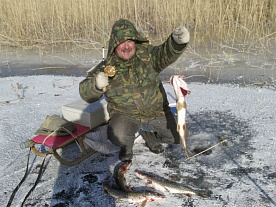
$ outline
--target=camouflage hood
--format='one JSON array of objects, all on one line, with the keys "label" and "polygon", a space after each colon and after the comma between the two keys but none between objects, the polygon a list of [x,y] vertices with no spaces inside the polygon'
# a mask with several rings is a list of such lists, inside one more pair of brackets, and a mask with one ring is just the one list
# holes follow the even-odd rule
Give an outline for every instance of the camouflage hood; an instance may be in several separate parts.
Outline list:
[{"label": "camouflage hood", "polygon": [[117,46],[121,43],[127,40],[132,40],[136,42],[148,42],[148,40],[140,35],[133,24],[129,21],[124,19],[119,19],[121,20],[116,21],[112,28],[109,44],[108,52],[106,60],[107,59],[108,61]]}]

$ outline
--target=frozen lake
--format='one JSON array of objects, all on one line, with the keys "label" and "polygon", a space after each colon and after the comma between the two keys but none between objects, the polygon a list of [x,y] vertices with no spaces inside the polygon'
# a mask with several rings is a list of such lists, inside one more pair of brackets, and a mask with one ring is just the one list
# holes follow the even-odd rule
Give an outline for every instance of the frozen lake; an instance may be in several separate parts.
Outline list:
[{"label": "frozen lake", "polygon": [[[182,74],[188,77],[187,82],[222,83],[233,83],[243,85],[255,84],[260,86],[265,85],[275,85],[276,70],[275,66],[276,60],[276,45],[269,48],[263,47],[250,47],[250,45],[237,44],[233,46],[220,45],[219,50],[216,51],[209,48],[200,47],[196,49],[189,47],[179,59],[160,74],[160,78],[164,81],[168,81],[170,76],[176,74]],[[87,70],[99,63],[102,59],[102,48],[94,49],[90,48],[76,47],[66,52],[56,50],[54,54],[51,52],[45,52],[38,50],[21,50],[8,47],[9,48],[2,48],[0,55],[0,77],[35,75],[53,75],[80,76],[85,76]]]},{"label": "frozen lake", "polygon": [[[207,153],[185,161],[186,157],[181,145],[164,145],[166,151],[157,155],[150,152],[140,137],[138,137],[134,149],[133,163],[126,175],[127,183],[135,189],[143,189],[146,185],[135,176],[135,170],[141,170],[153,173],[171,180],[199,188],[206,188],[212,191],[212,195],[206,199],[195,196],[189,197],[182,195],[167,194],[164,200],[147,203],[147,206],[162,206],[166,207],[170,205],[181,207],[188,206],[194,207],[199,206],[225,206],[234,207],[262,206],[267,207],[276,206],[276,156],[275,152],[276,144],[276,109],[276,94],[274,89],[255,87],[242,87],[235,85],[225,84],[188,83],[191,94],[187,96],[188,111],[187,122],[190,133],[187,144],[191,156],[219,142],[218,135],[227,141],[228,147],[220,145],[214,148]],[[61,76],[47,75],[43,76],[7,77],[0,78],[1,95],[0,100],[0,154],[0,181],[2,189],[0,193],[0,203],[6,205],[13,190],[20,181],[24,174],[27,160],[28,149],[23,150],[19,148],[19,144],[27,139],[31,139],[44,120],[47,115],[61,114],[61,106],[80,98],[78,92],[78,84],[85,77]],[[102,182],[111,176],[115,167],[119,162],[117,153],[106,155],[98,153],[79,164],[71,167],[60,164],[53,156],[46,157],[46,168],[39,183],[26,202],[26,206],[79,207],[103,206],[108,207],[118,206],[122,207],[133,206],[141,206],[138,204],[132,205],[128,202],[116,202],[114,198],[104,193]],[[12,206],[19,206],[35,181],[43,158],[31,153],[28,177],[15,196]],[[61,151],[63,157],[70,158],[79,152],[77,145],[73,144]],[[164,83],[168,98],[171,104],[175,104],[174,92],[170,84]]]}]

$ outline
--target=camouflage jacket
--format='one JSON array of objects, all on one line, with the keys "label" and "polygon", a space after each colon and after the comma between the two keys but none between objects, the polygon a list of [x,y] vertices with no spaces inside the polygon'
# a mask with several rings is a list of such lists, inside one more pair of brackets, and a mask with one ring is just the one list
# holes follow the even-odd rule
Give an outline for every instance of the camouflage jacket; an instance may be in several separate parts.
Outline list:
[{"label": "camouflage jacket", "polygon": [[[102,70],[102,64],[97,65],[93,70],[89,72],[86,78],[80,83],[79,90],[81,98],[90,103],[98,100],[104,93],[108,101],[108,111],[111,116],[115,113],[122,113],[143,122],[157,117],[163,115],[169,109],[168,102],[165,91],[159,77],[159,73],[178,58],[183,52],[187,44],[178,46],[174,41],[171,36],[162,44],[158,46],[151,45],[148,40],[142,37],[138,32],[132,23],[127,20],[121,19],[116,22],[112,29],[106,61],[106,65],[110,65],[115,66],[117,71],[115,76],[109,79],[109,84],[106,92],[97,89],[95,85],[95,76]],[[136,51],[134,55],[129,60],[125,60],[119,57],[115,51],[116,46],[126,40],[131,40],[135,41]],[[178,47],[181,49],[174,49]]]}]

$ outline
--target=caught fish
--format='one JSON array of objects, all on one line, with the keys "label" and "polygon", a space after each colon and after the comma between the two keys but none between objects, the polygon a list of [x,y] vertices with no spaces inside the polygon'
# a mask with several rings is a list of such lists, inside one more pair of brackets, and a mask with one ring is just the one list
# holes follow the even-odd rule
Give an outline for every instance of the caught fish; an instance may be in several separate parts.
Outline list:
[{"label": "caught fish", "polygon": [[126,185],[126,182],[125,175],[129,167],[131,166],[132,162],[133,161],[124,161],[126,162],[118,163],[120,164],[116,166],[114,172],[114,179],[117,185],[120,189],[124,191],[128,191],[130,188],[130,187]]},{"label": "caught fish", "polygon": [[138,171],[136,174],[139,178],[146,182],[147,186],[163,192],[168,192],[174,194],[183,194],[189,197],[193,196],[191,195],[196,195],[201,197],[203,198],[207,198],[210,193],[210,191],[204,190],[195,190],[190,187],[184,185],[167,179],[155,176],[146,172],[144,172]]},{"label": "caught fish", "polygon": [[103,184],[106,193],[107,193],[119,201],[127,201],[131,203],[141,203],[143,207],[144,206],[145,206],[147,202],[153,202],[151,201],[161,200],[165,198],[165,196],[164,195],[157,192],[153,192],[148,190],[144,191],[122,191],[122,190],[110,187],[105,181]]},{"label": "caught fish", "polygon": [[186,124],[186,111],[187,105],[185,99],[185,97],[186,95],[191,93],[191,91],[189,90],[187,85],[185,81],[183,80],[184,76],[182,75],[175,75],[170,77],[170,82],[174,89],[176,97],[177,120],[177,129],[178,133],[179,133],[183,148],[184,149],[187,156],[189,159],[189,155],[187,150],[185,138]]}]

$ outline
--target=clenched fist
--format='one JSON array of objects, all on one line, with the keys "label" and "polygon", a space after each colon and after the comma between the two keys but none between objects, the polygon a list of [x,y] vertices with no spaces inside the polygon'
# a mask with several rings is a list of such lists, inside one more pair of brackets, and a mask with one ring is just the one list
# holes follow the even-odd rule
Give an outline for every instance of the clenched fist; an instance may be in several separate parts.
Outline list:
[{"label": "clenched fist", "polygon": [[102,90],[103,88],[109,85],[108,78],[108,77],[104,72],[100,72],[100,73],[96,75],[96,78],[95,83],[98,89]]},{"label": "clenched fist", "polygon": [[179,27],[173,30],[172,36],[174,40],[177,44],[181,44],[188,43],[190,39],[190,35],[189,32],[186,27],[182,26],[180,27]]}]

